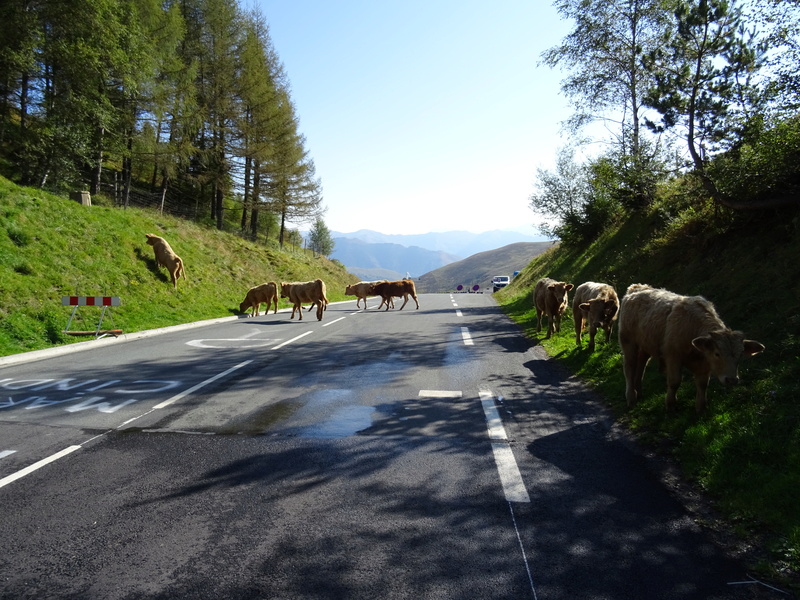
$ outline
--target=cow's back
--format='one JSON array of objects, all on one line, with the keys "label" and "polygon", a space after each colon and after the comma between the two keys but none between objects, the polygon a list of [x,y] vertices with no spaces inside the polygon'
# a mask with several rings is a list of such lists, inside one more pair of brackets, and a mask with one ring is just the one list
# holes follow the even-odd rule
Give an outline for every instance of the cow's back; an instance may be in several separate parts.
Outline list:
[{"label": "cow's back", "polygon": [[624,350],[632,344],[650,356],[660,357],[662,353],[662,345],[665,335],[667,321],[680,296],[666,290],[652,288],[645,286],[635,288],[631,286],[621,301],[618,322],[618,332],[620,344]]}]

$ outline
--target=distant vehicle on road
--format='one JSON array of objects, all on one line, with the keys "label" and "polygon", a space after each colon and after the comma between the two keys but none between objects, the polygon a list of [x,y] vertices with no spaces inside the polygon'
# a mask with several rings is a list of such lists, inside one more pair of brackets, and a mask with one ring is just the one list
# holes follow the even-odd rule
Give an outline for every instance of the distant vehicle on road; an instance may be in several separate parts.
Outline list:
[{"label": "distant vehicle on road", "polygon": [[510,278],[507,276],[496,276],[492,278],[493,293],[506,286],[510,283]]}]

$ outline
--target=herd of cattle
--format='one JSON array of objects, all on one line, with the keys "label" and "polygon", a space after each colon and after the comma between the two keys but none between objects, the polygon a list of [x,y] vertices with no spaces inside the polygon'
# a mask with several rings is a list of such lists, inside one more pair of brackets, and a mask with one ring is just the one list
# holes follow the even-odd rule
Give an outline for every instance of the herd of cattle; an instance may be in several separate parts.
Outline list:
[{"label": "herd of cattle", "polygon": [[[738,384],[738,366],[742,357],[758,354],[765,349],[763,344],[745,338],[743,332],[730,330],[719,317],[713,304],[701,296],[685,296],[642,284],[630,284],[621,302],[611,284],[586,282],[575,288],[572,306],[577,346],[581,346],[583,330],[589,329],[588,351],[594,351],[597,331],[602,328],[608,343],[616,320],[626,383],[627,406],[634,406],[642,396],[642,380],[646,366],[651,359],[657,360],[667,379],[666,407],[674,408],[682,371],[685,367],[693,374],[696,387],[696,411],[703,412],[707,406],[707,389],[711,376],[717,377],[724,385]],[[304,282],[269,282],[250,288],[239,308],[243,314],[250,310],[253,316],[258,316],[260,305],[266,302],[268,313],[272,304],[277,313],[279,295],[292,303],[292,320],[297,312],[302,321],[302,304],[311,303],[310,310],[316,307],[316,318],[321,321],[328,304],[325,283],[320,279]],[[542,330],[542,319],[548,317],[547,338],[560,331],[562,317],[568,305],[568,296],[574,285],[546,277],[535,283],[533,301],[537,316],[537,332]],[[403,298],[402,311],[411,296],[419,308],[414,282],[410,280],[388,281],[358,282],[345,287],[345,295],[356,295],[358,308],[362,300],[367,309],[367,298],[379,296],[383,300],[378,308],[394,308],[393,298]],[[153,247],[157,265],[168,268],[174,288],[180,276],[186,277],[183,261],[162,237],[146,234],[148,244]]]},{"label": "herd of cattle", "polygon": [[[575,289],[572,306],[577,343],[580,347],[582,334],[588,323],[590,340],[588,347],[592,351],[597,330],[604,329],[606,342],[610,339],[614,321],[618,322],[618,336],[623,359],[627,405],[634,406],[642,396],[642,380],[646,366],[651,359],[657,360],[667,379],[666,408],[675,408],[676,393],[681,381],[681,370],[686,368],[693,374],[696,388],[695,404],[698,414],[707,409],[707,388],[712,375],[725,385],[738,384],[738,366],[742,357],[756,355],[766,349],[762,343],[744,338],[743,332],[730,330],[719,317],[713,304],[701,296],[685,296],[642,284],[631,284],[620,302],[612,285],[587,281]],[[568,293],[574,288],[573,284],[542,277],[534,287],[533,302],[537,315],[537,331],[541,331],[543,316],[548,318],[547,338],[560,330],[561,318],[568,305]]]},{"label": "herd of cattle", "polygon": [[[252,288],[248,291],[244,300],[240,305],[240,312],[245,313],[252,308],[251,316],[258,316],[260,305],[266,302],[268,312],[273,301],[274,303],[274,312],[277,312],[278,298],[278,290],[280,286],[280,298],[286,298],[293,306],[290,319],[294,319],[295,311],[300,315],[298,320],[302,320],[302,304],[311,303],[310,311],[315,306],[317,319],[321,320],[329,302],[326,296],[326,285],[320,278],[313,281],[301,282],[282,282],[278,285],[274,282],[268,282]],[[357,295],[357,306],[360,307],[360,301],[364,300],[364,308],[367,308],[367,297],[372,296],[380,296],[382,300],[379,310],[386,303],[386,310],[394,307],[393,297],[405,298],[400,310],[407,304],[409,297],[414,299],[417,310],[419,306],[414,283],[410,280],[363,282],[346,286],[345,295]]]}]

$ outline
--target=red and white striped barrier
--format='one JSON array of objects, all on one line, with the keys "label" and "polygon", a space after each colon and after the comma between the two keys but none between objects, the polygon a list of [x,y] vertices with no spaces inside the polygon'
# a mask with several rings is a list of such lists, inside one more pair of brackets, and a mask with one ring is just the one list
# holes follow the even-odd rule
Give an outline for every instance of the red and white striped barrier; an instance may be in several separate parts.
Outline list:
[{"label": "red and white striped barrier", "polygon": [[110,306],[120,306],[120,297],[114,296],[86,297],[88,296],[62,296],[62,305],[67,306],[101,306],[105,307]]}]

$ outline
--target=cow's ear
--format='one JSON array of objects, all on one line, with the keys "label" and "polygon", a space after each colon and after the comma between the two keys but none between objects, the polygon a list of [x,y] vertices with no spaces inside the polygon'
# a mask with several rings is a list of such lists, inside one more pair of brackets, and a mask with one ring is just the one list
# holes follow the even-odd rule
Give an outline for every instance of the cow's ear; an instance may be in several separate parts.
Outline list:
[{"label": "cow's ear", "polygon": [[565,287],[566,291],[569,291],[573,289],[573,284],[567,283]]},{"label": "cow's ear", "polygon": [[711,352],[715,350],[716,346],[713,340],[710,336],[701,336],[703,337],[698,337],[692,340],[692,345],[700,351]]},{"label": "cow's ear", "polygon": [[590,309],[590,304],[588,303],[583,303],[579,305],[579,309],[587,311],[591,310]]},{"label": "cow's ear", "polygon": [[746,355],[751,356],[759,353],[765,350],[765,346],[757,341],[749,340],[744,340],[743,343],[744,347],[744,351]]}]

